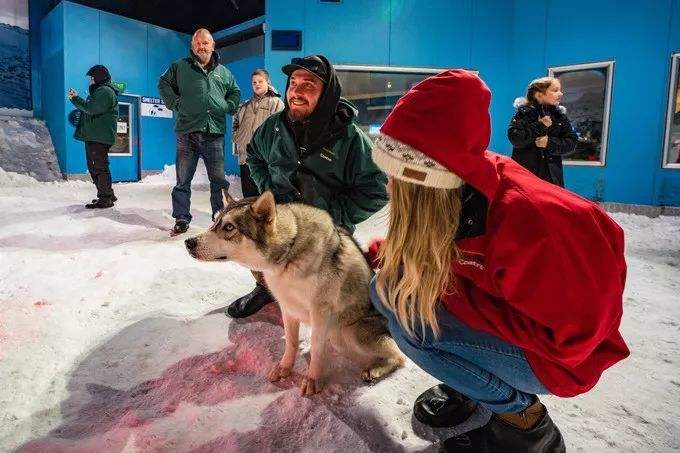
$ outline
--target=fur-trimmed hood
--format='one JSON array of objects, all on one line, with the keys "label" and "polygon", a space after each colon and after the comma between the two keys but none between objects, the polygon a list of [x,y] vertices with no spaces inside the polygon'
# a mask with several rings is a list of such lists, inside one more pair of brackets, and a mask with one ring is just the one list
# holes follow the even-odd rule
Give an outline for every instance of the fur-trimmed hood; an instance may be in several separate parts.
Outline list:
[{"label": "fur-trimmed hood", "polygon": [[[513,102],[513,106],[515,109],[519,109],[522,107],[531,105],[532,103],[529,102],[526,97],[517,97]],[[563,105],[559,105],[555,107],[561,114],[566,115],[567,111],[566,107],[563,106]]]}]

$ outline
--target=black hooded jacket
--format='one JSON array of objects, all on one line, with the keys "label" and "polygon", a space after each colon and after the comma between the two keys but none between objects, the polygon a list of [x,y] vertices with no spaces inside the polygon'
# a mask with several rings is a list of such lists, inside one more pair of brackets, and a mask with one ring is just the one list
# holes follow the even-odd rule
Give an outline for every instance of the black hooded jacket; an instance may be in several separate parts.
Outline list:
[{"label": "black hooded jacket", "polygon": [[[574,131],[566,115],[566,108],[549,105],[542,105],[535,102],[527,102],[525,98],[518,98],[515,103],[517,111],[510,123],[508,129],[508,137],[513,146],[512,158],[540,178],[564,188],[562,156],[574,151],[578,137]],[[535,140],[542,136],[548,136],[548,142],[546,148],[536,147]],[[553,124],[547,128],[539,119],[546,115],[550,116]]]},{"label": "black hooded jacket", "polygon": [[[357,113],[352,104],[340,97],[342,88],[335,69],[324,56],[316,56],[324,63],[327,79],[324,83],[324,89],[312,114],[303,122],[291,121],[288,116],[289,107],[287,97],[284,93],[284,116],[287,125],[294,138],[300,152],[300,156],[303,160],[308,156],[319,152],[324,147],[332,147],[335,141],[347,134],[347,127]],[[289,87],[290,81],[289,77],[286,86],[286,94]]]},{"label": "black hooded jacket", "polygon": [[350,231],[354,231],[354,226],[382,208],[387,203],[386,177],[376,166],[371,158],[372,143],[368,137],[353,121],[358,111],[350,102],[340,97],[341,86],[335,72],[326,59],[322,59],[327,68],[328,80],[312,114],[305,122],[289,121],[287,99],[284,111],[273,114],[256,130],[247,148],[247,162],[253,179],[260,192],[271,191],[278,202],[303,202],[327,211],[336,223]]}]

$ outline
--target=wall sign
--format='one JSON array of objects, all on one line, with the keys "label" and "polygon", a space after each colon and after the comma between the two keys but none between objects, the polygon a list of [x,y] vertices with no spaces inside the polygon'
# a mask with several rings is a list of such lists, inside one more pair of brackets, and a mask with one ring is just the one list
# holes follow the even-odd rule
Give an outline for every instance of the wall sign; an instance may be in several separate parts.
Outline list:
[{"label": "wall sign", "polygon": [[145,116],[167,118],[172,118],[173,116],[172,110],[168,109],[160,98],[153,97],[149,97],[141,96],[141,115]]}]

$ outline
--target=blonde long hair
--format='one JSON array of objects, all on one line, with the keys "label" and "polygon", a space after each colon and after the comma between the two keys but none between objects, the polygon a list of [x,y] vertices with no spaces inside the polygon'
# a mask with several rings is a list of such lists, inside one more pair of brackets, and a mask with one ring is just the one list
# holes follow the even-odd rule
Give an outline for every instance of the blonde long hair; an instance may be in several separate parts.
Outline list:
[{"label": "blonde long hair", "polygon": [[391,183],[389,225],[387,235],[377,255],[383,266],[377,277],[377,289],[382,302],[395,313],[400,324],[413,337],[416,319],[423,330],[428,326],[437,338],[440,332],[436,315],[436,305],[443,294],[455,292],[455,282],[450,270],[452,261],[459,257],[459,251],[454,241],[459,222],[462,203],[461,196],[462,189],[436,189],[392,178]]}]

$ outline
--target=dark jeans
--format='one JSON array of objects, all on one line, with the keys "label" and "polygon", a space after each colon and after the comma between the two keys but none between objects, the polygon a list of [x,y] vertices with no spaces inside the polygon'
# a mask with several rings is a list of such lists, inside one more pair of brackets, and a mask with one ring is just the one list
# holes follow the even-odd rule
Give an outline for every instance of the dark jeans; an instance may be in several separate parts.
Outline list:
[{"label": "dark jeans", "polygon": [[177,182],[172,192],[173,217],[178,220],[183,220],[190,222],[192,218],[190,211],[191,183],[195,173],[199,157],[203,159],[207,172],[210,184],[210,199],[213,217],[223,209],[222,189],[229,189],[229,184],[225,177],[224,164],[224,136],[199,132],[192,132],[185,134],[177,134],[176,169]]},{"label": "dark jeans", "polygon": [[112,180],[109,165],[108,153],[111,145],[94,142],[85,142],[87,166],[91,177],[97,189],[97,198],[102,199],[111,199],[114,195],[112,187]]},{"label": "dark jeans", "polygon": [[533,373],[521,349],[494,336],[471,328],[452,315],[439,303],[436,313],[440,329],[440,337],[436,339],[430,329],[422,330],[418,321],[415,322],[415,337],[408,334],[399,323],[395,314],[381,302],[376,289],[376,277],[371,281],[370,296],[373,305],[388,321],[388,329],[401,351],[422,369],[444,383],[496,413],[515,413],[526,409],[534,400],[534,394],[548,394],[549,392]]},{"label": "dark jeans", "polygon": [[259,190],[256,184],[253,180],[251,176],[249,168],[247,164],[242,164],[244,165],[240,165],[240,173],[242,192],[244,198],[249,197],[254,197],[260,195]]}]

